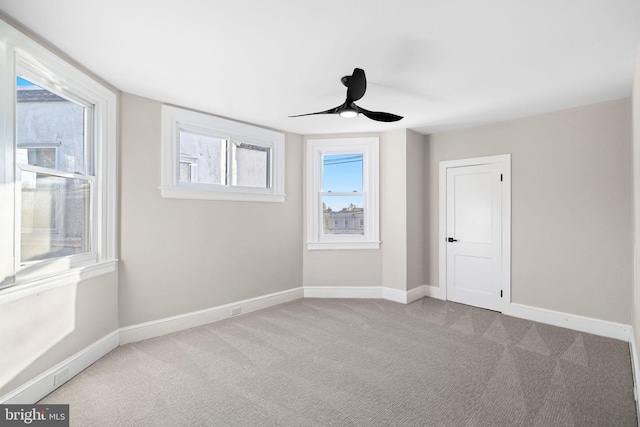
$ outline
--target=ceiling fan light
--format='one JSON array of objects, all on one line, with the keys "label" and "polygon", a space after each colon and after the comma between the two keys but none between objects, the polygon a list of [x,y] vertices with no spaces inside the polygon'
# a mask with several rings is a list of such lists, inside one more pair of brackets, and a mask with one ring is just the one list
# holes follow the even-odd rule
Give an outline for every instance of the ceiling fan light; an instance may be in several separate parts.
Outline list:
[{"label": "ceiling fan light", "polygon": [[339,116],[345,118],[353,118],[357,116],[358,114],[359,113],[354,110],[349,109],[341,111],[340,110]]}]

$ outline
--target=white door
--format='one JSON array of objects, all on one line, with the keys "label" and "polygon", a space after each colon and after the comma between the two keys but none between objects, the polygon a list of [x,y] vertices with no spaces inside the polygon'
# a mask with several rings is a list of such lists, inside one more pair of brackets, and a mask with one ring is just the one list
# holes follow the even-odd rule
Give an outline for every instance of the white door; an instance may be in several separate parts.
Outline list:
[{"label": "white door", "polygon": [[502,179],[501,162],[446,168],[446,283],[448,300],[499,311],[501,307],[502,267]]}]

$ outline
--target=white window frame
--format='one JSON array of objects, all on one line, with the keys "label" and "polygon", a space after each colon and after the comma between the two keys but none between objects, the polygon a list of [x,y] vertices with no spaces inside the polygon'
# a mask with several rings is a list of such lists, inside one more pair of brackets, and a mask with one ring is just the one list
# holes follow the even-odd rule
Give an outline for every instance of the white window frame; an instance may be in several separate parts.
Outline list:
[{"label": "white window frame", "polygon": [[[284,134],[266,129],[168,105],[163,105],[162,111],[161,194],[165,198],[266,202],[284,202],[286,197],[284,185],[285,159],[284,145],[285,139]],[[271,152],[269,168],[271,172],[270,181],[270,188],[179,182],[179,162],[180,158],[179,131],[182,129],[231,141],[238,140],[251,144],[269,148]]]},{"label": "white window frame", "polygon": [[[372,249],[379,249],[380,245],[379,234],[379,137],[358,137],[352,138],[307,139],[307,250]],[[362,193],[364,197],[364,234],[339,234],[331,235],[323,233],[322,196],[326,194],[322,189],[323,177],[323,156],[336,154],[363,154],[363,186]]]},{"label": "white window frame", "polygon": [[[116,139],[117,97],[115,93],[0,19],[0,125],[0,233],[3,237],[0,241],[0,303],[5,302],[54,287],[64,285],[115,271],[116,261]],[[92,127],[93,147],[85,154],[93,157],[94,175],[91,179],[92,187],[90,207],[91,225],[91,245],[90,252],[20,264],[19,250],[20,240],[20,177],[16,162],[15,128],[16,78],[19,73],[25,75],[29,80],[63,96],[93,107]]]},{"label": "white window frame", "polygon": [[197,176],[198,168],[197,162],[197,158],[195,157],[181,154],[179,162],[180,164],[184,163],[188,164],[190,176],[190,181],[188,182],[193,182],[195,177]]}]

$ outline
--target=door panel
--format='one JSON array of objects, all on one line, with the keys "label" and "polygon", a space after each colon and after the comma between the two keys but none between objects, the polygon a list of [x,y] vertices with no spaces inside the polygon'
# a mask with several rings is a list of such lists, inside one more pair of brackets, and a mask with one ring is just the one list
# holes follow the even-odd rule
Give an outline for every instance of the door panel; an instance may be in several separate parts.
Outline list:
[{"label": "door panel", "polygon": [[464,174],[457,170],[455,175],[452,172],[454,189],[454,234],[457,239],[464,242],[485,243],[490,244],[492,237],[492,213],[491,196],[492,190],[491,185],[492,175],[491,171],[487,172],[469,173]]},{"label": "door panel", "polygon": [[454,264],[453,273],[455,276],[453,282],[457,291],[466,292],[473,292],[483,294],[490,295],[492,276],[492,259],[490,258],[458,254],[454,256]]},{"label": "door panel", "polygon": [[490,164],[447,168],[447,196],[446,200],[447,224],[447,236],[454,239],[447,244],[446,254],[447,299],[488,309],[498,310],[500,306],[501,266],[501,207],[500,164]]}]

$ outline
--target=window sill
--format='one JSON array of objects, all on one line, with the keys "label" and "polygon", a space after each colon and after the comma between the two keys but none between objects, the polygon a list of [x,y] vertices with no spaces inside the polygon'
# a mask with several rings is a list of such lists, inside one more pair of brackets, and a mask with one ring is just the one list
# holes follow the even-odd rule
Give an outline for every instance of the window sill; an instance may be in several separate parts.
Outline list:
[{"label": "window sill", "polygon": [[221,191],[212,189],[164,186],[160,187],[162,198],[168,198],[206,200],[235,201],[266,202],[275,202],[280,203],[284,202],[286,198],[284,194],[249,192],[238,190]]},{"label": "window sill", "polygon": [[317,243],[307,243],[307,250],[375,250],[380,248],[380,242],[324,242],[320,243],[316,242]]},{"label": "window sill", "polygon": [[17,279],[15,283],[8,287],[0,290],[0,304],[11,302],[16,300],[48,290],[71,284],[76,284],[80,282],[116,271],[117,260],[113,260],[82,267],[73,268],[60,272],[36,278],[23,280]]}]

